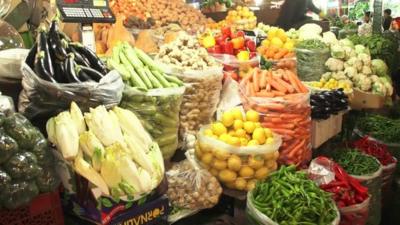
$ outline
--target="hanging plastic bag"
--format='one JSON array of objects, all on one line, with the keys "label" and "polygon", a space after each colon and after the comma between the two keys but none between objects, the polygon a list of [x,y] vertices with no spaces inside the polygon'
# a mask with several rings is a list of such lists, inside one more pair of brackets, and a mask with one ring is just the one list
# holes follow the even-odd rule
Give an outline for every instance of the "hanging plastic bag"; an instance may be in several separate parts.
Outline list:
[{"label": "hanging plastic bag", "polygon": [[222,88],[222,80],[223,76],[222,67],[213,67],[202,71],[170,69],[167,73],[174,75],[184,82],[186,87],[182,102],[180,114],[180,138],[182,139],[186,133],[194,134],[199,130],[201,126],[210,123],[218,105]]},{"label": "hanging plastic bag", "polygon": [[6,96],[2,95],[1,96],[1,91],[0,94],[0,112],[6,113],[15,112],[15,108],[14,103],[11,97]]},{"label": "hanging plastic bag", "polygon": [[257,180],[261,180],[277,169],[277,160],[279,156],[278,150],[282,142],[281,136],[273,134],[274,143],[255,146],[240,147],[231,145],[221,141],[205,135],[203,132],[211,127],[208,125],[201,128],[197,135],[197,142],[195,148],[195,152],[196,158],[200,161],[202,166],[207,169],[225,185],[229,188],[243,191],[244,190],[250,191],[254,186]]},{"label": "hanging plastic bag", "polygon": [[168,219],[170,223],[176,222],[178,220],[191,215],[203,209],[210,208],[216,205],[222,192],[222,188],[216,178],[210,174],[207,170],[201,168],[194,159],[193,152],[186,151],[187,159],[176,164],[166,173],[168,182],[168,189],[167,194],[170,202],[173,208],[172,213],[170,214]]},{"label": "hanging plastic bag", "polygon": [[322,75],[326,70],[325,66],[325,62],[327,61],[330,56],[330,48],[320,49],[322,50],[316,49],[311,50],[307,49],[296,48],[297,65],[297,71],[299,78],[303,81],[319,81]]},{"label": "hanging plastic bag", "polygon": [[105,75],[98,83],[87,82],[66,84],[58,83],[51,83],[40,78],[36,75],[28,65],[24,63],[21,68],[23,76],[22,83],[23,89],[20,95],[18,107],[19,112],[22,112],[28,119],[39,118],[48,118],[56,115],[62,111],[69,108],[71,101],[75,101],[79,105],[83,107],[82,111],[88,111],[90,107],[95,107],[99,105],[104,105],[107,107],[118,105],[121,99],[124,86],[123,82],[119,74],[114,70]]},{"label": "hanging plastic bag", "polygon": [[139,118],[146,129],[159,145],[165,160],[169,160],[174,154],[177,148],[178,144],[179,113],[183,94],[186,88],[182,87],[172,88],[152,89],[146,92],[143,92],[135,88],[125,86],[122,99],[120,105],[123,108],[133,111]]},{"label": "hanging plastic bag", "polygon": [[233,70],[246,71],[251,68],[258,67],[259,65],[259,61],[258,57],[254,57],[251,59],[244,61],[242,61],[238,60],[236,56],[227,54],[217,54],[213,53],[215,54],[208,54],[215,58],[218,62],[224,65],[224,70],[228,70],[226,71]]},{"label": "hanging plastic bag", "polygon": [[15,49],[11,49],[0,51],[0,77],[5,78],[17,79],[21,79],[22,77],[21,71],[20,69],[24,59],[25,59],[28,54],[29,50],[30,49],[21,49],[17,48]]}]

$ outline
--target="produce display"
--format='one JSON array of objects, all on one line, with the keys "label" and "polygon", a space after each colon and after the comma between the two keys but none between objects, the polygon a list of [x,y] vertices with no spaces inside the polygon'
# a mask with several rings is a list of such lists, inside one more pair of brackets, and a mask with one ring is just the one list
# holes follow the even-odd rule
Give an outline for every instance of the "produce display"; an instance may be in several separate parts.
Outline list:
[{"label": "produce display", "polygon": [[275,133],[282,135],[283,141],[280,151],[279,163],[284,164],[294,164],[299,165],[306,164],[311,158],[310,138],[311,122],[310,116],[311,112],[309,102],[309,90],[303,85],[294,72],[290,70],[280,70],[255,70],[253,74],[246,77],[240,84],[240,96],[245,109],[253,109],[260,113],[262,126],[268,127]]},{"label": "produce display", "polygon": [[0,113],[0,150],[1,154],[0,165],[0,182],[1,186],[0,191],[1,204],[0,208],[15,209],[19,207],[28,205],[40,193],[53,192],[58,186],[60,181],[55,171],[53,155],[47,141],[39,130],[35,127],[22,115],[18,113],[7,115]]},{"label": "produce display", "polygon": [[257,49],[258,53],[265,57],[263,58],[276,60],[284,58],[290,58],[295,56],[296,55],[292,52],[294,51],[295,42],[289,38],[287,36],[284,30],[279,28],[274,27],[270,29],[269,30],[267,34],[267,39],[265,39],[261,42],[261,46]]},{"label": "produce display", "polygon": [[195,155],[202,165],[221,181],[225,185],[229,188],[240,190],[252,190],[257,180],[261,180],[267,177],[273,171],[277,169],[278,149],[281,143],[281,138],[269,129],[261,125],[259,121],[260,115],[253,110],[247,111],[245,117],[239,108],[235,108],[230,111],[224,112],[220,121],[214,123],[209,126],[203,127],[198,134],[198,138],[195,150]]},{"label": "produce display", "polygon": [[278,171],[272,174],[264,181],[258,182],[254,190],[248,193],[247,206],[246,210],[249,220],[255,224],[334,224],[338,219],[339,215],[330,194],[322,190],[311,180],[309,180],[305,172],[296,172],[295,166],[282,166]]},{"label": "produce display", "polygon": [[95,187],[99,188],[102,195],[108,196],[112,196],[116,198],[127,196],[134,199],[140,198],[143,194],[147,194],[157,187],[164,177],[164,163],[161,152],[157,145],[145,130],[137,117],[131,111],[116,107],[109,111],[102,105],[95,108],[91,108],[90,112],[82,113],[76,104],[72,101],[70,111],[65,111],[48,120],[46,125],[49,141],[54,144],[61,153],[64,159],[71,162],[74,171],[86,179]]},{"label": "produce display", "polygon": [[184,209],[187,210],[199,210],[213,207],[218,203],[222,190],[221,186],[216,178],[210,174],[207,170],[196,168],[187,160],[185,160],[174,165],[166,174],[168,181],[168,189],[167,194],[172,206],[178,210]]},{"label": "produce display", "polygon": [[184,1],[176,0],[163,1],[145,0],[114,0],[110,2],[110,6],[115,14],[119,14],[120,13],[126,15],[126,16],[131,15],[144,19],[152,18],[155,22],[155,27],[159,27],[171,23],[176,23],[176,22],[186,30],[189,31],[196,31],[200,29],[206,25],[209,20],[198,10],[188,5]]},{"label": "produce display", "polygon": [[354,175],[359,175],[370,174],[375,172],[379,170],[380,166],[379,162],[373,157],[363,154],[356,150],[340,150],[337,154],[333,155],[333,159],[349,173],[349,174]]},{"label": "produce display", "polygon": [[178,141],[179,115],[180,107],[184,91],[183,82],[173,76],[166,75],[151,58],[139,49],[133,48],[129,45],[125,43],[117,46],[113,49],[113,55],[107,61],[109,67],[117,70],[121,74],[126,85],[120,105],[121,107],[131,110],[138,116],[145,128],[157,142],[162,152],[165,159],[171,158],[177,149]]},{"label": "produce display", "polygon": [[311,119],[328,119],[331,115],[336,114],[341,111],[348,109],[348,96],[344,93],[342,89],[340,89],[333,91],[324,91],[311,94],[310,98],[311,112]]},{"label": "produce display", "polygon": [[[275,29],[281,29],[278,27],[267,25],[263,23],[258,23],[256,28],[261,36],[269,36],[268,34],[271,29],[277,30]],[[285,32],[286,37],[290,40],[292,40],[296,43],[299,37],[299,31],[293,28],[292,28]]]},{"label": "produce display", "polygon": [[360,118],[359,118],[357,122],[357,126],[363,133],[371,136],[377,139],[386,143],[399,143],[400,127],[400,119],[392,119],[381,115],[373,114],[369,114],[365,116]]},{"label": "produce display", "polygon": [[40,29],[37,39],[37,44],[31,49],[27,58],[26,59],[26,64],[42,79],[54,83],[79,83],[87,81],[90,82],[99,82],[100,79],[106,75],[108,71],[106,67],[98,57],[88,48],[82,45],[82,44],[69,42],[69,39],[64,34],[59,31],[57,20],[53,20],[48,32],[43,28]]},{"label": "produce display", "polygon": [[296,46],[297,72],[299,76],[302,81],[311,81],[320,80],[321,76],[326,70],[325,63],[329,57],[329,46],[320,40],[314,39],[310,39],[308,40],[300,41]]},{"label": "produce display", "polygon": [[336,163],[324,157],[317,157],[312,161],[308,170],[308,173],[311,179],[317,183],[321,189],[332,194],[334,200],[340,211],[340,225],[350,225],[354,224],[361,225],[366,224],[368,217],[368,212],[369,200],[368,189],[360,184],[360,182],[347,174],[345,170]]},{"label": "produce display", "polygon": [[362,151],[364,153],[372,156],[378,159],[380,163],[384,166],[390,165],[391,164],[396,163],[397,160],[395,159],[387,149],[387,146],[370,139],[368,138],[370,137],[366,136],[354,142],[353,141],[352,146],[358,150]]},{"label": "produce display", "polygon": [[143,29],[149,29],[156,24],[155,23],[155,22],[151,17],[146,20],[143,19],[135,16],[129,16],[125,19],[124,24],[124,26],[128,28]]},{"label": "produce display", "polygon": [[222,87],[222,80],[223,76],[222,69],[213,57],[209,56],[206,49],[202,48],[195,38],[184,34],[182,34],[174,41],[161,47],[160,51],[155,58],[170,68],[172,74],[176,76],[184,82],[186,87],[182,102],[180,113],[180,137],[183,138],[186,133],[194,134],[199,130],[201,125],[207,124],[211,122],[211,118],[214,114],[219,100]]},{"label": "produce display", "polygon": [[229,10],[227,15],[225,19],[226,23],[231,26],[235,29],[240,30],[252,30],[256,27],[257,23],[257,19],[253,12],[247,7],[243,6],[238,6],[233,10]]},{"label": "produce display", "polygon": [[[370,55],[368,49],[361,45],[353,45],[348,39],[343,39],[337,44],[331,46],[331,56],[325,63],[326,66],[329,72],[324,73],[321,78],[320,83],[315,86],[320,87],[325,86],[325,83],[330,81],[330,79],[334,79],[334,81],[339,81],[343,80],[342,83],[346,82],[350,87],[350,81],[354,87],[362,91],[371,92],[374,94],[385,96],[390,96],[394,92],[389,78],[384,75],[380,77],[374,74],[378,71],[373,71]],[[345,84],[344,87],[348,87]]]}]

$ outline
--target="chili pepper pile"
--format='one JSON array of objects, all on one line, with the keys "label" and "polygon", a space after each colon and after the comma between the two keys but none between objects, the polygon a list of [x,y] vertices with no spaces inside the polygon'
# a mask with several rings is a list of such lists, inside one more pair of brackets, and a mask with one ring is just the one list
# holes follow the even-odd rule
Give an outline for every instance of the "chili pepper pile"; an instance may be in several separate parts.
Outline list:
[{"label": "chili pepper pile", "polygon": [[371,174],[379,170],[380,166],[379,162],[372,156],[370,156],[354,149],[342,149],[344,150],[339,150],[333,154],[332,158],[349,174],[354,175],[359,175],[357,176]]},{"label": "chili pepper pile", "polygon": [[396,161],[390,153],[387,148],[387,145],[379,143],[376,141],[372,140],[367,136],[364,137],[352,143],[352,146],[357,149],[369,155],[373,156],[379,160],[381,164],[385,166],[396,162]]},{"label": "chili pepper pile", "polygon": [[252,193],[250,198],[255,208],[277,223],[282,225],[295,224],[331,224],[337,216],[337,212],[333,201],[330,194],[320,189],[312,180],[308,179],[307,174],[303,172],[296,172],[296,167],[292,165],[288,167],[282,166],[279,171],[272,174],[264,181],[258,183]]}]

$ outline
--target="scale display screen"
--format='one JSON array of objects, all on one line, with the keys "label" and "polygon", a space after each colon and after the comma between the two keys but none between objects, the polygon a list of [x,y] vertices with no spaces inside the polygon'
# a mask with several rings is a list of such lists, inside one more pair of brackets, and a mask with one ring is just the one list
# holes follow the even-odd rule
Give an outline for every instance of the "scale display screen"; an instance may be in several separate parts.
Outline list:
[{"label": "scale display screen", "polygon": [[61,13],[64,22],[83,23],[115,23],[115,18],[110,9],[108,5],[108,0],[57,0],[57,5]]}]

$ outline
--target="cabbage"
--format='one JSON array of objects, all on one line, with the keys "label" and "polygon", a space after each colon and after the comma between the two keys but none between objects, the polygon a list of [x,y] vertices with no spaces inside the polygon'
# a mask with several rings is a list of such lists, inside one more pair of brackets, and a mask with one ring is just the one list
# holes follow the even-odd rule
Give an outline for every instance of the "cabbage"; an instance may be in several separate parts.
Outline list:
[{"label": "cabbage", "polygon": [[346,38],[345,39],[339,40],[339,44],[343,46],[347,46],[353,48],[354,48],[354,45],[352,41]]},{"label": "cabbage", "polygon": [[354,47],[357,54],[363,54],[361,53],[369,54],[369,51],[365,46],[361,45],[355,45]]},{"label": "cabbage", "polygon": [[384,76],[388,74],[388,67],[384,61],[380,59],[374,59],[371,61],[373,73],[377,74],[379,76]]},{"label": "cabbage", "polygon": [[328,32],[323,33],[323,42],[329,45],[339,44],[338,43],[338,41],[334,33],[330,31]]},{"label": "cabbage", "polygon": [[331,54],[333,58],[340,59],[344,59],[346,55],[345,52],[345,50],[339,45],[333,45],[331,48]]}]

